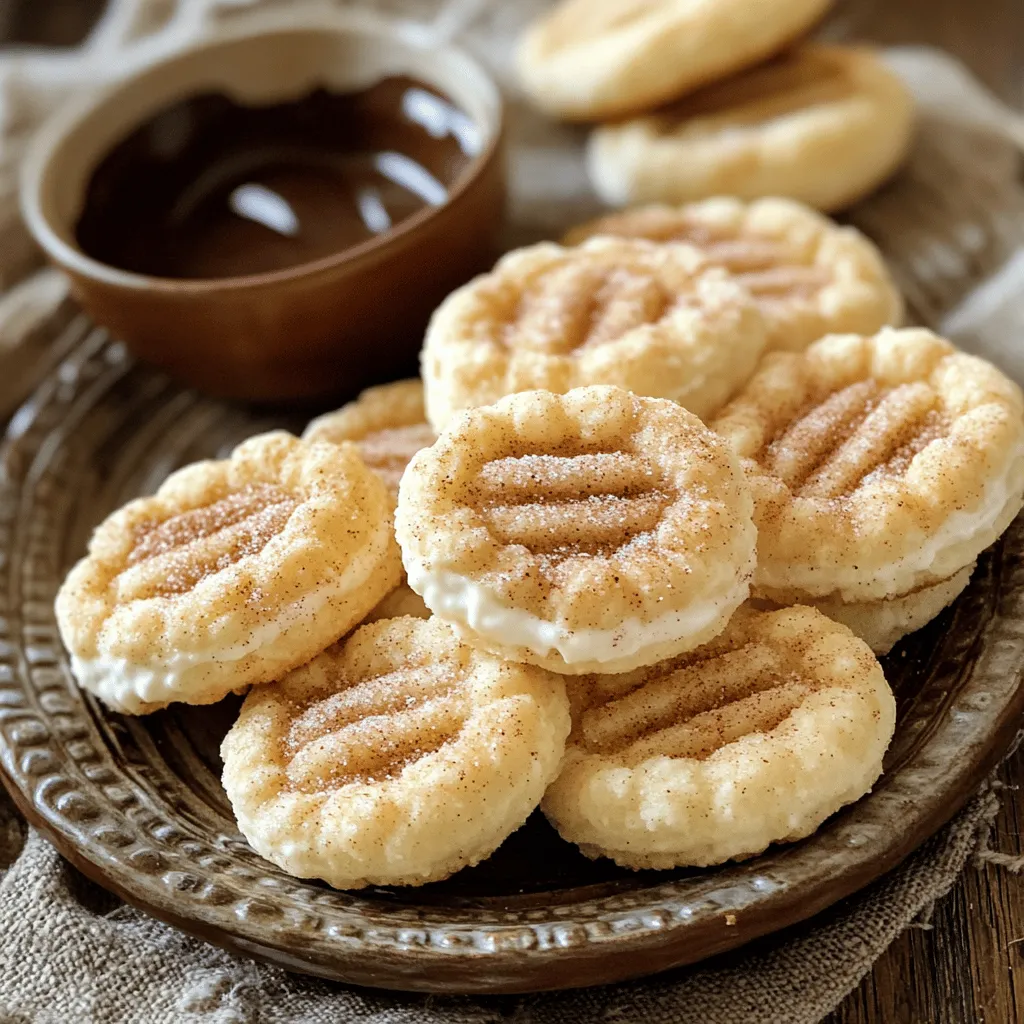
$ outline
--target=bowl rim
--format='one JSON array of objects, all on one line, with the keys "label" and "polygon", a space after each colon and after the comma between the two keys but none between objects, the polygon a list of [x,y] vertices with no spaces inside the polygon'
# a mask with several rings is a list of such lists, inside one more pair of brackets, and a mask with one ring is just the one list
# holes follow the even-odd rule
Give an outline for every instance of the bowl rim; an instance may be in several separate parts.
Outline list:
[{"label": "bowl rim", "polygon": [[[358,264],[378,256],[391,245],[402,241],[461,200],[481,179],[490,165],[499,157],[505,133],[506,114],[502,92],[489,71],[463,47],[431,38],[429,26],[376,14],[365,9],[339,8],[310,17],[279,19],[254,16],[240,26],[228,26],[184,45],[178,44],[156,54],[143,47],[118,76],[87,95],[61,105],[43,124],[30,141],[19,171],[19,198],[22,216],[31,234],[50,259],[66,271],[94,281],[130,290],[204,294],[260,288]],[[447,199],[438,206],[425,206],[384,232],[332,254],[277,270],[211,278],[179,278],[138,273],[96,259],[65,239],[43,207],[43,185],[65,139],[87,118],[108,104],[113,104],[143,76],[198,53],[257,38],[278,35],[298,35],[318,31],[340,35],[376,35],[413,48],[430,48],[432,53],[468,67],[480,83],[489,88],[493,117],[489,123],[479,122],[485,137],[480,151],[473,156],[449,190]]]}]

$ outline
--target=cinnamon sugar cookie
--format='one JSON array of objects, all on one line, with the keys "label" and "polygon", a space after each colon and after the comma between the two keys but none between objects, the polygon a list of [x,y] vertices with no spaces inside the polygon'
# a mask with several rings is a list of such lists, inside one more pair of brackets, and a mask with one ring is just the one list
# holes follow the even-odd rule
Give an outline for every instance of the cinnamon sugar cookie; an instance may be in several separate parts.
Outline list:
[{"label": "cinnamon sugar cookie", "polygon": [[612,387],[593,386],[558,395],[540,391],[520,393],[460,416],[432,447],[422,451],[412,460],[400,488],[396,527],[410,584],[434,614],[450,622],[467,641],[505,657],[568,673],[622,671],[694,648],[723,629],[734,609],[746,599],[755,541],[749,496],[740,467],[726,445],[692,415],[672,402],[639,397]]},{"label": "cinnamon sugar cookie", "polygon": [[337,411],[320,416],[308,425],[303,435],[304,440],[314,442],[354,442],[365,463],[384,481],[392,495],[396,497],[401,476],[408,462],[417,451],[433,442],[436,435],[426,422],[422,382],[418,379],[409,379],[367,389],[354,400]]},{"label": "cinnamon sugar cookie", "polygon": [[223,784],[243,833],[256,851],[297,877],[316,877],[344,890],[369,885],[417,885],[443,878],[486,857],[529,816],[558,769],[570,725],[563,682],[536,667],[507,663],[461,644],[444,623],[402,617],[365,626],[278,683],[252,690],[222,746]]},{"label": "cinnamon sugar cookie", "polygon": [[787,199],[767,198],[748,203],[737,199],[722,197],[676,207],[657,205],[639,207],[602,217],[571,230],[564,239],[567,245],[579,244],[596,235],[644,238],[656,242],[682,242],[695,245],[708,260],[727,269],[754,297],[767,324],[769,349],[799,350],[828,333],[872,333],[887,325],[898,325],[903,317],[903,301],[875,246],[855,228],[842,227],[805,205]]},{"label": "cinnamon sugar cookie", "polygon": [[57,620],[78,682],[116,710],[137,714],[150,712],[175,701],[197,704],[214,703],[235,689],[270,680],[308,660],[354,626],[398,582],[401,566],[390,523],[390,504],[384,485],[363,465],[353,446],[310,445],[280,431],[253,438],[237,447],[229,460],[200,462],[173,473],[153,496],[137,499],[107,518],[94,532],[87,555],[71,570],[56,599]]},{"label": "cinnamon sugar cookie", "polygon": [[657,4],[640,0],[564,0],[528,28],[520,42],[517,59],[521,82],[530,99],[546,113],[569,120],[601,120],[650,108],[767,57],[807,30],[829,6],[830,0],[777,0],[769,5],[752,3],[747,0],[660,0]]},{"label": "cinnamon sugar cookie", "polygon": [[725,193],[747,199],[771,195],[792,197],[824,211],[842,208],[872,191],[896,169],[908,151],[913,121],[913,101],[905,85],[871,50],[809,43],[765,64],[708,88],[649,115],[597,128],[588,142],[587,163],[593,186],[604,200],[615,205],[643,202],[683,203]]},{"label": "cinnamon sugar cookie", "polygon": [[706,647],[630,674],[568,680],[574,703],[573,729],[561,773],[545,795],[541,807],[561,835],[589,857],[607,856],[622,866],[636,869],[710,865],[757,855],[771,843],[792,841],[813,833],[834,811],[866,794],[882,771],[882,758],[895,729],[895,701],[872,651],[845,627],[806,607],[766,613],[741,608],[722,635]]},{"label": "cinnamon sugar cookie", "polygon": [[[754,493],[759,555],[754,594],[784,604],[809,601],[860,606],[843,619],[853,625],[867,616],[919,624],[923,607],[936,612],[968,582],[963,570],[1006,529],[1021,507],[1024,490],[1024,401],[1019,388],[991,364],[961,352],[925,329],[886,330],[873,337],[833,336],[820,340],[801,354],[777,353],[766,356],[753,379],[712,424],[740,456]],[[908,598],[900,607],[873,604]],[[894,642],[890,627],[884,643]]]},{"label": "cinnamon sugar cookie", "polygon": [[693,247],[681,244],[659,245],[636,239],[595,238],[574,249],[545,243],[507,254],[493,269],[450,295],[436,312],[427,331],[422,361],[428,419],[440,431],[457,411],[491,403],[506,394],[537,388],[560,393],[589,384],[612,384],[642,395],[671,398],[702,417],[715,412],[750,374],[766,343],[764,322],[750,294],[722,269],[711,266]]}]

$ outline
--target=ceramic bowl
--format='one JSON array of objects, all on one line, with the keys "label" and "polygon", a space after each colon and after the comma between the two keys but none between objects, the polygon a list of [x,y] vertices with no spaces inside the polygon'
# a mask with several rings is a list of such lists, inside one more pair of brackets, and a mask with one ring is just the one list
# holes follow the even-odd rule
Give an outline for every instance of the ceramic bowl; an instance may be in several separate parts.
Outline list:
[{"label": "ceramic bowl", "polygon": [[[436,44],[422,28],[343,9],[298,26],[283,21],[236,27],[178,52],[141,62],[101,92],[59,112],[36,136],[23,164],[22,207],[28,226],[51,260],[70,276],[74,294],[87,311],[139,356],[187,383],[218,396],[254,401],[320,400],[413,371],[428,316],[447,293],[493,262],[505,199],[501,94],[476,61],[457,48]],[[188,95],[220,90],[254,106],[294,99],[320,86],[339,92],[366,87],[388,75],[408,75],[450,97],[481,128],[482,147],[452,187],[447,202],[418,211],[386,233],[322,259],[274,272],[214,279],[171,279],[129,272],[91,258],[76,244],[75,231],[92,171],[115,144],[154,114]]]}]

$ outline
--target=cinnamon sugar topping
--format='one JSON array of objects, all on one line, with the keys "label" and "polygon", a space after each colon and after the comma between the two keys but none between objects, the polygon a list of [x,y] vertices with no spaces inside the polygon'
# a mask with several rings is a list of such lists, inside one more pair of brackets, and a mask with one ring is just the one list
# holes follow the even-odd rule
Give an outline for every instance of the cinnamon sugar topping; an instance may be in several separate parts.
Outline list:
[{"label": "cinnamon sugar topping", "polygon": [[758,460],[798,496],[832,498],[851,494],[868,478],[876,480],[883,476],[896,477],[905,472],[913,456],[946,430],[946,419],[938,409],[939,399],[933,387],[922,381],[885,389],[871,379],[851,384],[806,409],[782,434],[770,443]]},{"label": "cinnamon sugar topping", "polygon": [[749,734],[769,731],[787,717],[819,684],[807,675],[800,643],[790,649],[753,640],[724,652],[720,643],[635,674],[625,693],[584,711],[580,720],[578,741],[589,751],[605,754],[616,753],[623,764],[634,765],[656,756],[704,759],[727,744]]},{"label": "cinnamon sugar topping", "polygon": [[659,478],[652,464],[642,457],[621,451],[587,452],[571,456],[535,454],[503,458],[483,465],[471,502],[482,515],[494,535],[503,543],[524,545],[532,554],[542,554],[555,563],[576,554],[609,554],[656,528],[673,497],[659,486]]},{"label": "cinnamon sugar topping", "polygon": [[854,229],[838,225],[808,207],[786,199],[768,198],[746,203],[732,198],[718,198],[679,206],[659,205],[641,206],[604,216],[574,228],[566,236],[566,244],[578,244],[598,235],[663,243],[684,243],[696,248],[711,265],[724,268],[750,293],[768,324],[768,349],[799,350],[826,334],[852,331],[871,332],[900,318],[901,298],[874,246]]},{"label": "cinnamon sugar topping", "polygon": [[522,346],[551,354],[566,354],[578,349],[597,346],[617,340],[628,332],[645,325],[658,323],[683,296],[671,290],[648,271],[626,266],[604,265],[579,261],[560,264],[539,277],[521,297],[502,333],[503,342],[510,347]]},{"label": "cinnamon sugar topping", "polygon": [[735,224],[711,223],[682,209],[654,206],[608,215],[569,233],[569,239],[578,242],[598,234],[627,238],[640,238],[656,242],[681,242],[696,246],[712,264],[726,268],[761,304],[810,299],[833,281],[828,267],[815,265],[816,248],[791,243],[784,238],[759,233],[740,222]]},{"label": "cinnamon sugar topping", "polygon": [[407,764],[438,750],[458,735],[469,713],[470,703],[453,665],[442,662],[435,665],[399,668],[380,676],[336,682],[340,690],[307,705],[295,717],[285,739],[288,777],[296,788],[308,791],[355,782],[370,783],[395,778]]},{"label": "cinnamon sugar topping", "polygon": [[125,563],[137,581],[134,597],[140,597],[139,585],[148,591],[148,596],[170,595],[188,592],[203,578],[225,568],[246,556],[258,554],[284,527],[301,499],[282,488],[268,484],[249,484],[207,505],[184,512],[157,523],[143,524],[137,528],[135,542]]},{"label": "cinnamon sugar topping", "polygon": [[360,455],[366,463],[384,482],[392,493],[396,493],[402,476],[410,460],[419,450],[432,444],[436,437],[429,425],[424,423],[380,429],[367,434],[356,442]]}]

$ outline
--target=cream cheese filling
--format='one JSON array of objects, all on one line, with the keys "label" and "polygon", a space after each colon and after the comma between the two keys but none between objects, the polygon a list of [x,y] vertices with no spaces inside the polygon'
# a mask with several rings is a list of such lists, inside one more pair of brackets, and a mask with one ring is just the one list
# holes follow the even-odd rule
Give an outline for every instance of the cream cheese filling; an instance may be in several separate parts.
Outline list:
[{"label": "cream cheese filling", "polygon": [[557,653],[567,665],[591,662],[613,662],[706,630],[718,619],[726,617],[748,597],[749,581],[744,578],[716,597],[694,602],[684,608],[662,614],[647,622],[636,617],[625,619],[613,629],[593,628],[574,629],[505,604],[484,586],[460,574],[444,569],[430,569],[414,564],[407,567],[409,586],[420,595],[430,610],[442,618],[468,626],[479,635],[508,646],[523,647],[542,657]]}]

